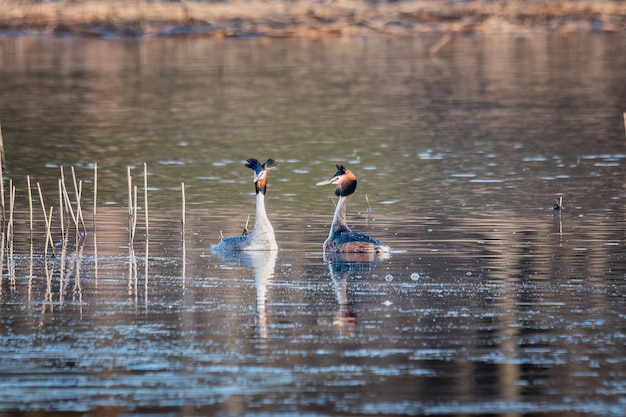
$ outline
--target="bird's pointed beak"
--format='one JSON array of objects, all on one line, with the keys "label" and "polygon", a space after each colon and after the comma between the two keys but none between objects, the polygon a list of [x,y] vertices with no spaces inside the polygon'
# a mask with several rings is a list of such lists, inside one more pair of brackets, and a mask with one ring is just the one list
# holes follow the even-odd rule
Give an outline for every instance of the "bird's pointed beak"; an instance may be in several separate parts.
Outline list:
[{"label": "bird's pointed beak", "polygon": [[323,185],[332,184],[332,177],[331,179],[325,180],[317,183],[316,185],[319,186]]}]

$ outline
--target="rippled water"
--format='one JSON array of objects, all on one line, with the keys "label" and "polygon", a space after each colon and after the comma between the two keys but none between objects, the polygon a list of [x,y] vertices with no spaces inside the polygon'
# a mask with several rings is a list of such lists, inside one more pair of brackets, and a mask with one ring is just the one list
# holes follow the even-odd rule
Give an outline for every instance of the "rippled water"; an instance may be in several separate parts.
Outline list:
[{"label": "rippled water", "polygon": [[[172,39],[122,41],[26,39],[0,39],[0,116],[6,154],[4,189],[16,184],[14,235],[3,240],[0,310],[0,411],[11,415],[240,414],[377,415],[623,415],[626,411],[626,258],[624,251],[625,141],[622,114],[626,106],[624,37],[495,36],[455,38],[433,57],[428,49],[437,39],[218,40]],[[355,230],[371,234],[394,248],[389,258],[324,257],[321,249],[333,213],[332,189],[313,185],[334,173],[336,163],[344,163],[356,172],[360,184],[349,205],[349,222]],[[270,175],[266,202],[280,248],[278,252],[223,258],[209,252],[211,242],[240,233],[255,204],[251,173],[241,164],[247,157],[276,158],[278,166]],[[67,237],[62,239],[57,187],[63,165],[70,198],[75,202],[70,166],[81,183],[87,234],[77,239],[66,214]],[[127,166],[138,189],[139,213],[133,244],[128,231]],[[40,182],[46,207],[53,206],[54,257],[46,245],[43,215],[35,183]],[[30,238],[27,174],[33,182],[34,233]],[[148,170],[149,234],[145,222],[143,162]],[[95,162],[98,166],[97,214],[93,215]],[[183,230],[181,185],[185,182],[185,224]],[[550,210],[554,200],[563,197],[563,211]]]}]

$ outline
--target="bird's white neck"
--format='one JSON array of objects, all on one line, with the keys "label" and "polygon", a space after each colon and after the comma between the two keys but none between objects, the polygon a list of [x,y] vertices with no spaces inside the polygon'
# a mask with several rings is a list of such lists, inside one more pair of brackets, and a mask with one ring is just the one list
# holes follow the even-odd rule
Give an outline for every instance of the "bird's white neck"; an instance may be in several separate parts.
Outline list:
[{"label": "bird's white neck", "polygon": [[276,247],[274,232],[273,228],[267,216],[265,206],[264,195],[261,191],[256,194],[256,208],[254,228],[252,234],[255,240],[257,239],[263,241],[270,242],[271,248],[275,249]]},{"label": "bird's white neck", "polygon": [[338,201],[337,205],[335,209],[333,220],[330,230],[329,237],[333,236],[335,234],[351,230],[347,227],[346,216],[346,211],[348,196],[341,196]]}]

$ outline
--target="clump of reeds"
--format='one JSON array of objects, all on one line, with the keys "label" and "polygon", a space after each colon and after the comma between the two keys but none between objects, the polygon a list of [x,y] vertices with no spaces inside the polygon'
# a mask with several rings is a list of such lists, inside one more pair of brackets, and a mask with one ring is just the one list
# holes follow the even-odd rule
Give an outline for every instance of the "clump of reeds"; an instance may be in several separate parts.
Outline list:
[{"label": "clump of reeds", "polygon": [[[64,211],[67,211],[71,216],[75,226],[77,239],[86,233],[81,206],[82,186],[82,181],[78,181],[73,167],[71,168],[74,187],[74,191],[76,198],[76,211],[72,208],[72,203],[66,188],[63,167],[61,167],[61,176],[58,180],[59,188],[59,211],[62,241],[66,238],[65,230]],[[16,187],[13,182],[13,179],[9,179],[9,197],[8,218],[5,206],[2,219],[3,243],[6,243],[8,248],[12,248],[13,244],[14,230],[14,217],[16,202]],[[45,204],[42,188],[40,183],[36,181],[36,186],[44,220],[46,240],[44,248],[47,256],[49,248],[53,256],[56,256],[55,251],[54,239],[52,235],[52,230],[54,207]],[[33,194],[31,177],[27,174],[26,178],[28,194],[29,218],[29,238],[32,244],[34,226],[33,213]],[[4,176],[0,178],[1,199],[4,203]],[[2,152],[2,140],[0,135],[0,152]],[[80,227],[82,225],[83,232],[81,234]]]},{"label": "clump of reeds", "polygon": [[[76,232],[77,245],[79,239],[87,234],[83,212],[83,181],[77,178],[75,168],[70,166],[74,198],[70,197],[66,183],[65,168],[61,166],[58,181],[58,213],[60,221],[61,245],[55,245],[52,226],[55,207],[46,204],[42,187],[39,181],[35,181],[44,222],[46,239],[44,247],[45,269],[47,287],[40,325],[43,326],[43,315],[48,307],[52,310],[52,278],[55,271],[59,270],[59,300],[63,302],[63,295],[68,287],[64,277],[74,270],[73,300],[82,303],[82,291],[80,281],[80,262],[82,258],[82,244],[73,264],[66,270],[66,240],[72,227],[66,227],[66,220],[72,224]],[[0,250],[0,270],[5,263],[5,254],[8,274],[13,290],[15,285],[15,264],[13,256],[13,245],[16,198],[16,188],[13,179],[9,179],[9,197],[8,214],[5,206],[4,185],[4,176],[0,174],[0,199],[2,208]],[[133,185],[129,166],[128,171],[129,199],[129,226],[131,243],[129,247],[130,260],[129,289],[133,290],[137,298],[137,263],[132,244],[137,230],[138,209],[138,187]],[[26,179],[27,184],[29,213],[30,267],[28,290],[28,299],[30,300],[32,285],[34,221],[32,178],[27,174]],[[145,259],[145,288],[146,306],[148,301],[149,243],[148,235],[149,230],[147,166],[144,162],[144,201],[146,240]],[[93,173],[93,221],[95,265],[97,278],[97,258],[96,229],[98,182],[98,165],[94,162]],[[185,184],[182,182],[182,234],[185,234],[186,212]],[[60,247],[60,266],[49,268],[48,252],[56,259],[55,248]],[[2,136],[0,128],[0,172],[3,172],[4,152],[2,144]],[[186,252],[185,243],[183,238],[183,289],[185,285],[185,260]]]},{"label": "clump of reeds", "polygon": [[[60,222],[61,240],[65,241],[67,236],[66,219],[70,219],[76,234],[77,240],[87,234],[82,206],[83,180],[78,180],[74,167],[70,167],[74,196],[73,202],[67,187],[65,176],[65,168],[61,166],[58,181],[58,211]],[[11,178],[9,182],[9,209],[7,213],[4,203],[4,180],[3,176],[0,180],[0,192],[3,205],[2,221],[3,241],[9,243],[14,233],[14,215],[16,188]],[[129,222],[130,242],[133,243],[136,234],[139,209],[138,204],[138,186],[133,186],[130,167],[128,168],[129,204]],[[46,241],[45,245],[46,251],[50,248],[54,256],[54,240],[52,234],[54,207],[46,205],[42,188],[40,183],[36,182],[37,191],[42,210],[45,226]],[[27,175],[26,179],[28,192],[29,216],[29,237],[32,241],[34,228],[33,209],[33,197],[31,176]],[[144,163],[144,197],[145,225],[146,237],[149,232],[147,164]],[[94,164],[94,179],[93,224],[95,228],[97,210],[97,164]],[[183,231],[185,220],[184,182],[183,184]],[[0,151],[2,149],[0,136]]]}]

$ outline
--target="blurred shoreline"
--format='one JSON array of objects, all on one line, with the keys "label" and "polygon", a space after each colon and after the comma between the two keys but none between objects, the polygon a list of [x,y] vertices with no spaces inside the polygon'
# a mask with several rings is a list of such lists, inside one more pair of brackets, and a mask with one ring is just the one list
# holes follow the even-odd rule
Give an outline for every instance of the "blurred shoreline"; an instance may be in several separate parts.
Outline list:
[{"label": "blurred shoreline", "polygon": [[181,1],[168,2],[136,0],[77,0],[37,1],[0,0],[0,36],[98,37],[107,39],[176,36],[235,37],[272,37],[385,36],[407,36],[482,33],[505,33],[520,34],[543,32],[566,34],[575,33],[626,33],[626,2],[603,0],[555,0],[551,1],[531,0],[446,0],[383,1],[369,0],[330,0],[325,1],[279,0]]}]

